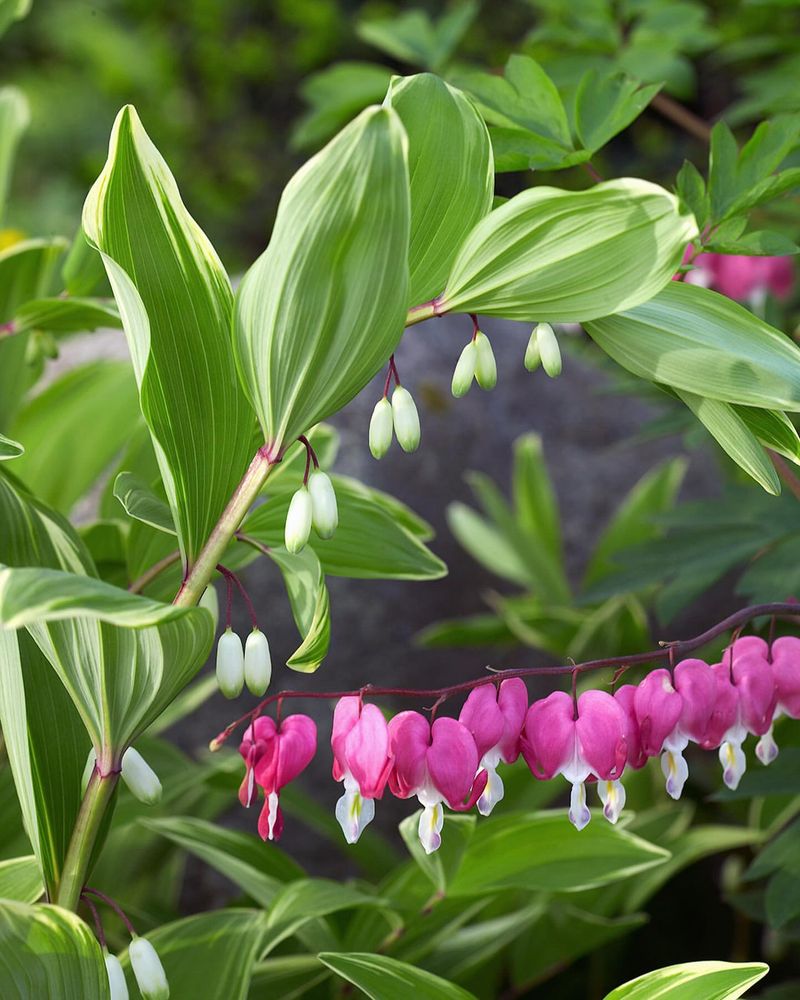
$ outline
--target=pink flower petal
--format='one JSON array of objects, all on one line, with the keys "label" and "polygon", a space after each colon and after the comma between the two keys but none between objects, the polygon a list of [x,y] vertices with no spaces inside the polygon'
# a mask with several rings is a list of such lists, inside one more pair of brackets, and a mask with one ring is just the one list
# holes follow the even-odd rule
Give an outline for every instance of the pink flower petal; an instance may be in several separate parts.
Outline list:
[{"label": "pink flower petal", "polygon": [[679,724],[682,731],[687,737],[696,743],[701,744],[707,739],[711,718],[714,711],[717,687],[717,680],[713,671],[707,663],[699,659],[689,658],[678,663],[674,670],[675,686],[682,699],[682,710]]},{"label": "pink flower petal", "polygon": [[471,733],[477,748],[479,759],[500,741],[505,727],[505,721],[497,700],[498,691],[493,683],[486,683],[472,690],[466,700],[459,715],[459,720]]},{"label": "pink flower petal", "polygon": [[634,699],[634,706],[638,722],[642,749],[647,756],[656,756],[661,753],[665,741],[675,729],[679,721],[682,710],[682,698],[673,686],[669,672],[663,667],[650,672],[638,686]]},{"label": "pink flower petal", "polygon": [[640,769],[647,761],[647,756],[642,749],[638,723],[634,706],[634,701],[637,688],[632,684],[625,684],[616,690],[614,697],[624,711],[624,724],[623,733],[627,749],[627,766],[633,769]]},{"label": "pink flower petal", "polygon": [[338,701],[334,710],[331,743],[333,754],[333,762],[332,771],[334,780],[341,781],[347,768],[345,757],[345,742],[349,733],[359,718],[361,705],[361,700],[356,696],[348,696],[342,698]]},{"label": "pink flower petal", "polygon": [[567,693],[558,691],[552,693],[544,699],[533,702],[527,712],[521,743],[521,751],[528,766],[535,777],[544,780],[552,778],[573,755],[575,748],[575,725],[573,700]]},{"label": "pink flower petal", "polygon": [[504,719],[504,727],[502,736],[500,740],[500,749],[503,760],[509,764],[516,760],[520,752],[520,735],[524,724],[528,706],[528,693],[524,681],[520,678],[512,678],[501,682],[498,697],[498,705]]},{"label": "pink flower petal", "polygon": [[365,704],[358,720],[348,733],[345,744],[345,754],[347,766],[358,783],[362,797],[373,799],[381,797],[387,780],[391,762],[389,751],[390,740],[388,725],[380,709],[375,704]]},{"label": "pink flower petal", "polygon": [[431,736],[430,725],[427,719],[416,711],[405,711],[392,718],[388,725],[390,740],[390,752],[393,762],[389,777],[389,783],[392,793],[399,798],[409,798],[424,783],[426,776],[426,755],[430,744]]},{"label": "pink flower petal", "polygon": [[581,695],[578,701],[578,717],[575,726],[578,742],[582,756],[596,777],[603,780],[615,780],[622,774],[627,756],[627,749],[624,734],[626,724],[624,711],[620,705],[609,693],[598,690],[588,690]]},{"label": "pink flower petal", "polygon": [[791,636],[777,638],[772,645],[772,669],[777,691],[779,706],[788,715],[795,719],[800,718],[800,638]]},{"label": "pink flower petal", "polygon": [[464,801],[469,799],[479,762],[478,750],[472,735],[465,725],[454,719],[446,717],[437,718],[431,729],[432,738],[431,745],[427,752],[427,768],[433,783],[451,808],[458,809]]}]

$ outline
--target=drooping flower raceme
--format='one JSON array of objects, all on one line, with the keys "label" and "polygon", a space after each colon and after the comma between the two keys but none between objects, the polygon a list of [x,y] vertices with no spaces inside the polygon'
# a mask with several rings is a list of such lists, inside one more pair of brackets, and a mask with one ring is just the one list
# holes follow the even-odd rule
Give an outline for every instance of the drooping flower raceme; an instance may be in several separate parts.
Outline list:
[{"label": "drooping flower raceme", "polygon": [[520,736],[528,706],[527,687],[519,677],[502,681],[499,688],[489,683],[477,687],[469,694],[459,715],[459,720],[472,734],[479,756],[479,765],[486,773],[486,785],[477,802],[477,808],[482,815],[489,815],[494,807],[504,797],[504,785],[496,770],[499,763],[512,764],[520,754]]},{"label": "drooping flower raceme", "polygon": [[336,816],[347,842],[351,844],[358,840],[363,830],[374,817],[375,810],[374,799],[382,797],[391,767],[389,728],[383,714],[375,704],[363,704],[359,697],[346,697],[339,700],[334,712],[331,744],[333,752],[333,778],[344,783],[344,793],[336,804]]},{"label": "drooping flower raceme", "polygon": [[246,763],[246,774],[240,790],[240,800],[249,807],[255,796],[255,785],[264,791],[265,802],[258,821],[258,830],[263,840],[278,840],[283,828],[283,818],[279,804],[280,789],[290,782],[306,768],[315,754],[317,745],[317,732],[315,723],[308,716],[298,714],[287,717],[279,723],[267,716],[259,717],[248,728],[239,750]]},{"label": "drooping flower raceme", "polygon": [[431,853],[440,847],[444,815],[442,803],[446,803],[452,810],[464,811],[473,807],[483,791],[486,783],[486,771],[478,771],[479,756],[474,738],[466,726],[454,719],[445,717],[439,718],[432,725],[425,717],[414,711],[405,711],[394,717],[389,723],[391,767],[389,782],[393,794],[402,799],[415,795],[423,808],[418,827],[419,839],[426,853]]},{"label": "drooping flower raceme", "polygon": [[560,773],[572,784],[569,819],[579,831],[589,823],[591,814],[586,802],[585,781],[593,775],[598,781],[598,789],[606,818],[613,823],[617,821],[625,802],[625,792],[620,780],[627,758],[627,746],[625,738],[626,718],[622,706],[607,692],[590,690],[583,693],[577,700],[577,710],[572,698],[564,692],[554,692],[546,698],[533,703],[528,710],[521,740],[522,753],[532,773],[538,778],[547,780]]}]

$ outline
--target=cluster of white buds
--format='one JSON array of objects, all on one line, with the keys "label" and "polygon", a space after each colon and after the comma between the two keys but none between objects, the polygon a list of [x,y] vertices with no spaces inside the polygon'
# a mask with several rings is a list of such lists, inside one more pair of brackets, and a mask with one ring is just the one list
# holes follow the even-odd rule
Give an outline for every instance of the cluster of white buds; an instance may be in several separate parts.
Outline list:
[{"label": "cluster of white buds", "polygon": [[524,362],[527,371],[535,371],[541,364],[546,374],[554,379],[562,372],[562,359],[558,341],[552,326],[548,323],[539,323],[532,331],[525,355]]},{"label": "cluster of white buds", "polygon": [[218,640],[216,662],[216,675],[219,689],[226,698],[233,699],[240,695],[245,684],[250,692],[257,696],[262,696],[266,691],[270,683],[272,670],[270,648],[265,634],[255,626],[247,639],[244,648],[239,636],[228,626]]},{"label": "cluster of white buds", "polygon": [[419,416],[412,396],[404,387],[397,385],[394,390],[390,402],[387,396],[383,396],[374,408],[369,427],[369,447],[374,458],[379,459],[385,455],[391,444],[393,432],[404,452],[409,453],[414,452],[419,447],[421,435]]},{"label": "cluster of white buds", "polygon": [[451,386],[452,395],[457,398],[463,397],[469,390],[474,379],[483,390],[490,390],[495,387],[497,380],[497,370],[495,358],[489,339],[482,331],[476,329],[474,336],[463,350],[456,365],[453,376]]},{"label": "cluster of white buds", "polygon": [[294,493],[289,504],[285,525],[284,540],[286,549],[293,554],[298,554],[309,541],[312,526],[321,539],[331,539],[338,525],[338,509],[334,487],[329,476],[317,467],[310,475],[307,482]]}]

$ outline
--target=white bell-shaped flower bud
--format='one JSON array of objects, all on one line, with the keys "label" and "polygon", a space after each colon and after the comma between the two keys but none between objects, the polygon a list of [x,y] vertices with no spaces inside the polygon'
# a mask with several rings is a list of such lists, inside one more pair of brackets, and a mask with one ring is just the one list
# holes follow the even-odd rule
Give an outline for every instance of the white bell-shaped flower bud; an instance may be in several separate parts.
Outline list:
[{"label": "white bell-shaped flower bud", "polygon": [[213,584],[209,584],[204,591],[198,603],[198,606],[206,609],[212,615],[215,631],[219,620],[219,602],[217,592]]},{"label": "white bell-shaped flower bud", "polygon": [[135,937],[130,944],[128,952],[133,973],[143,1000],[168,1000],[170,993],[169,986],[163,966],[153,945],[145,938]]},{"label": "white bell-shaped flower bud", "polygon": [[232,699],[238,697],[242,690],[244,683],[244,653],[240,637],[229,626],[219,639],[217,648],[216,665],[216,675],[218,687],[225,697]]},{"label": "white bell-shaped flower bud", "polygon": [[477,353],[474,341],[470,341],[463,349],[457,363],[452,377],[451,388],[452,395],[456,398],[461,398],[467,393],[471,386],[476,371],[477,359]]},{"label": "white bell-shaped flower bud", "polygon": [[385,455],[391,445],[393,430],[393,416],[392,405],[386,397],[382,397],[375,406],[371,417],[369,431],[369,448],[374,458],[379,459]]},{"label": "white bell-shaped flower bud", "polygon": [[402,449],[408,453],[413,452],[419,447],[420,439],[420,424],[418,412],[411,394],[402,386],[395,386],[391,401],[395,434]]},{"label": "white bell-shaped flower bud", "polygon": [[537,339],[542,365],[547,375],[553,378],[557,377],[562,372],[562,359],[558,341],[552,327],[549,323],[539,323],[536,328]]},{"label": "white bell-shaped flower bud", "polygon": [[267,638],[258,628],[254,628],[246,640],[244,656],[244,667],[245,681],[248,689],[253,695],[262,696],[266,691],[270,683],[272,671],[271,657],[269,645]]},{"label": "white bell-shaped flower bud", "polygon": [[156,804],[162,798],[162,787],[157,775],[135,748],[129,747],[122,756],[121,775],[123,780],[136,799],[148,805]]},{"label": "white bell-shaped flower bud", "polygon": [[482,331],[478,331],[474,340],[477,360],[475,373],[478,384],[483,390],[490,390],[494,388],[497,382],[497,370],[495,357],[489,339]]},{"label": "white bell-shaped flower bud", "polygon": [[110,992],[110,1000],[129,1000],[129,994],[123,969],[119,960],[116,956],[105,950],[104,957],[105,965],[109,982]]},{"label": "white bell-shaped flower bud", "polygon": [[294,493],[291,499],[288,510],[285,525],[284,541],[286,549],[293,554],[298,554],[305,546],[309,540],[312,524],[312,499],[307,487],[303,486]]},{"label": "white bell-shaped flower bud", "polygon": [[533,328],[526,350],[524,358],[524,367],[530,372],[535,371],[541,364],[541,355],[538,340],[538,326]]},{"label": "white bell-shaped flower bud", "polygon": [[312,520],[313,526],[320,538],[327,539],[331,538],[335,531],[338,524],[338,511],[336,497],[333,485],[329,476],[320,469],[315,469],[309,477],[308,488],[312,503]]},{"label": "white bell-shaped flower bud", "polygon": [[89,752],[81,779],[81,793],[85,794],[87,788],[96,764],[96,754],[94,748],[92,747]]}]

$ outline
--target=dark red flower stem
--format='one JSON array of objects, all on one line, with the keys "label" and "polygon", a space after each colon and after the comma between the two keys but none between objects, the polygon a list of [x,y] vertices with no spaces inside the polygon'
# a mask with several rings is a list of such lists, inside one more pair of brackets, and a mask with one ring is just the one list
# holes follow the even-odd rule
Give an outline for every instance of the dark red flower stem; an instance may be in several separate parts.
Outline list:
[{"label": "dark red flower stem", "polygon": [[793,602],[782,602],[751,606],[739,610],[695,637],[685,640],[659,642],[659,649],[625,656],[602,658],[581,663],[546,667],[515,668],[499,671],[451,686],[432,689],[416,689],[393,687],[379,687],[368,684],[359,689],[320,692],[312,691],[285,690],[266,697],[256,707],[227,726],[210,744],[212,750],[218,750],[241,724],[256,717],[275,701],[282,702],[287,699],[336,700],[345,697],[395,697],[443,700],[451,696],[467,692],[484,684],[497,684],[504,680],[516,677],[574,675],[606,668],[616,668],[615,681],[624,670],[653,661],[680,657],[705,645],[731,629],[740,629],[752,619],[764,616],[784,616],[800,619],[800,604]]},{"label": "dark red flower stem", "polygon": [[132,938],[137,936],[136,932],[131,922],[123,910],[113,899],[102,892],[96,889],[86,886],[83,890],[82,895],[85,901],[89,904],[89,900],[85,897],[89,894],[96,896],[112,909],[120,918]]},{"label": "dark red flower stem", "polygon": [[315,469],[319,468],[319,462],[316,454],[306,435],[299,435],[298,441],[303,444],[306,450],[306,462],[303,483],[307,486],[310,470],[312,461]]},{"label": "dark red flower stem", "polygon": [[473,342],[475,341],[479,332],[480,332],[478,319],[476,314],[468,314],[473,324],[472,341]]},{"label": "dark red flower stem", "polygon": [[228,594],[226,610],[226,625],[230,628],[231,620],[231,611],[232,587],[234,583],[240,592],[247,607],[253,629],[259,629],[258,622],[254,606],[246,589],[237,575],[220,564],[217,564],[216,569],[222,574],[226,581],[228,588]]},{"label": "dark red flower stem", "polygon": [[86,894],[86,889],[81,894],[81,899],[87,907],[92,915],[93,920],[95,925],[96,935],[100,944],[102,949],[107,950],[107,945],[102,923],[97,909],[93,902]]}]

